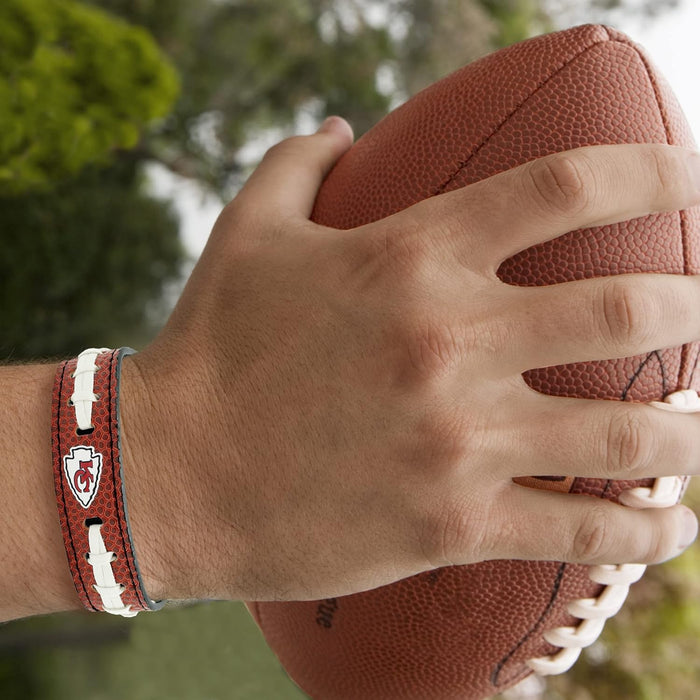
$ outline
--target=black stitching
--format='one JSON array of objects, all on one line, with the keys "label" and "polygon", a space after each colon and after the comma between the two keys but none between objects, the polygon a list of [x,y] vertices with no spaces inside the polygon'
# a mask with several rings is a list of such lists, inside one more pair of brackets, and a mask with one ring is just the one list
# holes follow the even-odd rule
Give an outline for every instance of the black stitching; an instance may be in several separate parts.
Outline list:
[{"label": "black stitching", "polygon": [[[459,164],[459,168],[438,188],[435,194],[442,193],[486,143],[493,134],[509,119],[539,90],[549,81],[571,63],[582,55],[596,46],[609,41],[618,41],[612,37],[606,27],[607,40],[594,43],[578,54],[558,70],[547,78],[544,82],[507,116],[483,142],[479,144],[466,161]],[[505,665],[514,654],[529,638],[543,621],[552,608],[556,600],[564,573],[567,565],[562,563],[555,581],[551,599],[545,610],[535,624],[528,632],[495,667],[491,675],[491,681],[494,687],[498,686],[500,673]],[[664,395],[667,389],[666,369],[659,352],[655,351],[648,354],[642,362],[622,392],[621,400],[625,401],[632,386],[652,357],[656,357],[659,361]],[[647,64],[640,52],[631,44],[627,42],[618,42],[635,49],[646,69],[647,74],[652,85],[666,133],[667,143],[669,134],[667,125],[661,109],[655,84],[651,77],[651,73]],[[683,251],[684,259],[684,270],[687,275],[685,236],[687,235],[683,217],[681,217]],[[602,494],[608,493],[612,484],[612,480],[607,480]],[[685,345],[682,350],[683,355],[681,362],[682,367],[686,350]],[[695,364],[697,367],[700,351]]]},{"label": "black stitching", "polygon": [[491,682],[494,687],[498,687],[500,674],[506,664],[510,659],[544,621],[555,604],[567,565],[565,562],[561,562],[553,586],[551,596],[549,601],[539,618],[532,627],[502,659],[498,663],[494,668],[491,675]]},{"label": "black stitching", "polygon": [[[667,144],[671,144],[671,129],[665,114],[660,97],[659,87],[655,79],[651,68],[642,52],[633,45],[632,47],[636,50],[639,59],[644,66],[656,100],[657,107],[661,121],[663,125]],[[680,220],[682,253],[683,257],[683,274],[688,276],[690,267],[688,259],[688,236],[689,238],[687,215],[683,212],[679,212],[678,215]],[[679,369],[679,378],[683,376],[683,369],[688,363],[689,354],[691,351],[692,344],[684,344],[681,349],[681,359]],[[693,370],[693,374],[697,365],[697,357]],[[664,384],[664,395],[666,395],[666,388]]]},{"label": "black stitching", "polygon": [[454,179],[467,167],[469,163],[488,142],[490,138],[500,130],[506,122],[512,118],[514,114],[522,108],[533,96],[562,71],[568,68],[570,64],[595,47],[601,44],[608,43],[611,39],[607,39],[593,43],[571,58],[563,65],[549,76],[542,82],[520,103],[482,140],[469,155],[466,160],[460,162],[454,172],[448,176],[444,183],[435,189],[433,196],[444,193]]},{"label": "black stitching", "polygon": [[78,561],[78,554],[76,550],[72,535],[63,486],[63,453],[61,441],[61,414],[63,402],[60,399],[63,392],[63,386],[67,365],[67,361],[63,366],[61,373],[61,379],[59,385],[59,395],[57,415],[57,434],[58,460],[60,460],[58,465],[59,473],[57,481],[59,485],[60,496],[69,536],[70,544],[75,563],[75,571],[76,571],[85,596],[89,604],[93,611],[97,612],[99,610],[92,603],[85,584]]},{"label": "black stitching", "polygon": [[625,387],[620,397],[622,401],[626,401],[628,393],[639,376],[644,368],[655,354],[658,358],[657,350],[648,354],[645,359],[641,362],[639,366],[628,383]]}]

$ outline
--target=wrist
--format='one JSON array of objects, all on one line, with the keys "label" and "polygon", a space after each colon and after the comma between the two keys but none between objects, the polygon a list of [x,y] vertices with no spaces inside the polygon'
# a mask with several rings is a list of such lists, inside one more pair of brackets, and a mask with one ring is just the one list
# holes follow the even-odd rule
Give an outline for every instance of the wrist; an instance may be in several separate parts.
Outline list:
[{"label": "wrist", "polygon": [[168,578],[161,539],[163,530],[158,525],[159,516],[163,517],[162,506],[164,500],[162,492],[162,479],[158,478],[159,462],[148,450],[150,433],[156,432],[155,417],[149,405],[149,397],[139,365],[139,359],[135,356],[125,357],[122,365],[120,409],[122,466],[124,477],[124,488],[132,540],[143,584],[149,596],[154,600],[163,600],[169,597],[167,586]]},{"label": "wrist", "polygon": [[178,448],[175,442],[176,431],[168,428],[173,419],[167,415],[168,407],[159,402],[150,387],[150,377],[142,354],[124,357],[121,380],[121,443],[125,490],[132,540],[143,584],[149,596],[154,600],[173,600],[191,596],[186,593],[188,573],[185,554],[189,549],[187,528],[178,527],[178,518],[185,510],[186,489],[175,478],[175,467]]},{"label": "wrist", "polygon": [[[144,352],[125,358],[122,374],[122,455],[127,505],[129,511],[133,541],[146,591],[153,599],[170,600],[216,599],[243,599],[254,583],[245,578],[246,565],[254,555],[253,532],[246,524],[245,510],[255,507],[244,495],[246,491],[244,472],[236,446],[241,440],[240,425],[234,421],[226,422],[218,415],[216,398],[202,388],[217,385],[213,376],[204,381],[196,379],[212,368],[205,363],[197,363],[194,355],[151,346]],[[232,411],[232,402],[226,402],[226,410]]]},{"label": "wrist", "polygon": [[80,605],[70,573],[60,529],[52,477],[51,432],[51,397],[56,364],[4,367],[0,372],[0,394],[3,398],[5,411],[13,420],[0,423],[0,452],[3,456],[3,482],[0,491],[0,520],[3,532],[0,574],[0,589],[3,593],[0,603],[0,621],[33,615],[79,609]]}]

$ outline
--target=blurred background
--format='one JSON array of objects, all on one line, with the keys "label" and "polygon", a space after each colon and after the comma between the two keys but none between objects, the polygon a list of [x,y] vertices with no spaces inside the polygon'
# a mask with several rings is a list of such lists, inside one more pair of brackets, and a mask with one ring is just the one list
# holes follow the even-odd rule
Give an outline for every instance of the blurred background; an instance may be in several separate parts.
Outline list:
[{"label": "blurred background", "polygon": [[[621,29],[646,46],[675,89],[697,134],[700,123],[700,93],[697,89],[699,4],[689,0],[171,0],[0,0],[0,363],[72,356],[87,346],[145,346],[163,323],[202,248],[218,211],[236,192],[268,146],[291,133],[310,133],[327,114],[342,114],[353,124],[357,136],[416,91],[475,58],[528,37],[585,22],[605,22]],[[0,625],[0,699],[147,700],[292,699],[305,697],[285,675],[241,604],[209,601],[126,620],[80,613],[50,616]],[[653,568],[632,589],[628,603],[568,675],[529,686],[507,696],[547,700],[696,698],[700,672],[700,548],[694,547],[675,562]],[[692,489],[687,501],[699,511],[700,495]]]}]

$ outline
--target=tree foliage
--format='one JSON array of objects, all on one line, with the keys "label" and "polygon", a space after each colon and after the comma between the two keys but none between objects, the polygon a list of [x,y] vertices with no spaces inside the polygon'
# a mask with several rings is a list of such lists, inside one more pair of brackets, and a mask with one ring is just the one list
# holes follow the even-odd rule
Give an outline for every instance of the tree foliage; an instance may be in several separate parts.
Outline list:
[{"label": "tree foliage", "polygon": [[525,39],[535,34],[554,31],[553,21],[538,3],[531,0],[474,0],[467,2],[460,0],[393,0],[387,4],[390,27],[400,22],[406,29],[394,38],[393,47],[397,69],[397,84],[403,97],[408,97],[443,76],[483,55]]},{"label": "tree foliage", "polygon": [[293,132],[301,114],[310,114],[316,121],[333,112],[349,118],[358,136],[380,119],[391,106],[453,70],[484,54],[542,32],[553,31],[564,13],[586,13],[602,22],[616,9],[656,14],[677,4],[678,0],[429,0],[199,0],[195,4],[189,0],[86,0],[147,28],[179,70],[183,87],[181,97],[161,131],[145,135],[140,144],[141,157],[156,160],[177,174],[193,177],[229,197],[247,171],[240,152],[243,146],[267,128],[279,133]]},{"label": "tree foliage", "polygon": [[[141,141],[141,156],[157,160],[176,173],[204,181],[218,191],[231,193],[227,186],[236,185],[245,169],[239,150],[265,128],[291,132],[301,113],[309,114],[316,120],[334,112],[348,118],[358,136],[383,117],[391,105],[478,56],[552,27],[547,17],[533,0],[507,0],[505,4],[480,0],[391,0],[373,5],[381,11],[369,13],[367,0],[236,0],[171,0],[166,6],[158,0],[88,0],[150,30],[181,73],[182,95],[164,128]],[[379,76],[390,78],[380,85]]]},{"label": "tree foliage", "polygon": [[318,118],[327,113],[341,112],[362,132],[386,113],[391,99],[376,87],[377,67],[393,56],[387,29],[369,25],[353,0],[343,3],[326,0],[251,0],[236,2],[213,0],[172,0],[166,4],[158,0],[90,0],[95,3],[149,29],[178,68],[182,82],[182,96],[163,129],[155,136],[141,142],[141,156],[157,160],[176,173],[199,179],[221,192],[243,169],[236,153],[260,130],[275,128],[289,131],[300,113],[307,112]]},{"label": "tree foliage", "polygon": [[86,347],[138,344],[151,336],[155,325],[161,323],[157,308],[165,283],[177,278],[183,255],[175,216],[166,203],[153,199],[143,192],[133,163],[124,162],[109,168],[88,168],[78,177],[65,181],[46,192],[0,197],[0,328],[0,360],[28,359],[49,356],[73,356]]},{"label": "tree foliage", "polygon": [[0,169],[0,193],[22,192],[38,187],[47,187],[91,163],[106,162],[115,149],[134,147],[145,124],[166,113],[177,95],[177,75],[147,32],[98,10],[70,0],[3,0],[0,4]]}]

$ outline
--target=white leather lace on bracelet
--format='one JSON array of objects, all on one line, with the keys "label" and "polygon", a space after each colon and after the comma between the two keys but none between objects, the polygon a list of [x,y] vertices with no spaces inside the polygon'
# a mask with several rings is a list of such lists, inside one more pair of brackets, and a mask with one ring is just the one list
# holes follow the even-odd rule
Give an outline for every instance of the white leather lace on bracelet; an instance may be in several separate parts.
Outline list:
[{"label": "white leather lace on bracelet", "polygon": [[92,404],[99,399],[94,393],[94,376],[97,368],[95,360],[100,353],[109,352],[109,348],[89,348],[78,355],[76,368],[72,376],[75,380],[73,393],[69,404],[74,407],[79,430],[86,431],[92,428]]},{"label": "white leather lace on bracelet", "polygon": [[120,598],[125,589],[124,585],[116,582],[111,565],[116,559],[114,552],[107,551],[100,530],[103,524],[99,523],[89,524],[89,540],[90,550],[87,555],[87,559],[93,569],[95,579],[97,583],[93,586],[102,599],[105,612],[126,617],[135,617],[139,611],[133,611],[130,606],[125,606]]},{"label": "white leather lace on bracelet", "polygon": [[[93,587],[102,600],[105,612],[126,617],[135,617],[138,613],[122,603],[121,596],[125,589],[124,585],[116,582],[111,564],[116,558],[115,553],[107,550],[100,531],[103,523],[90,523],[88,529],[89,553],[85,556],[93,569],[96,583]],[[101,353],[110,352],[108,348],[91,348],[79,353],[73,377],[75,378],[74,389],[70,402],[75,411],[77,424],[80,430],[87,431],[92,428],[92,406],[99,398],[94,392],[94,379],[97,368],[96,359]]]},{"label": "white leather lace on bracelet", "polygon": [[[539,675],[555,675],[567,671],[577,660],[583,648],[590,646],[598,639],[608,618],[612,617],[619,611],[627,597],[630,585],[640,579],[646,568],[644,564],[592,565],[588,572],[591,580],[605,586],[597,598],[579,599],[569,603],[566,610],[581,621],[577,626],[561,627],[545,631],[543,637],[549,643],[562,649],[554,655],[529,659],[526,664]],[[625,505],[641,508],[664,508],[677,504],[685,480],[679,477],[662,477],[655,479],[653,487],[638,487],[625,492]],[[700,411],[700,398],[695,390],[683,390],[667,396],[663,402],[651,402],[654,407],[669,411],[688,413]]]}]

